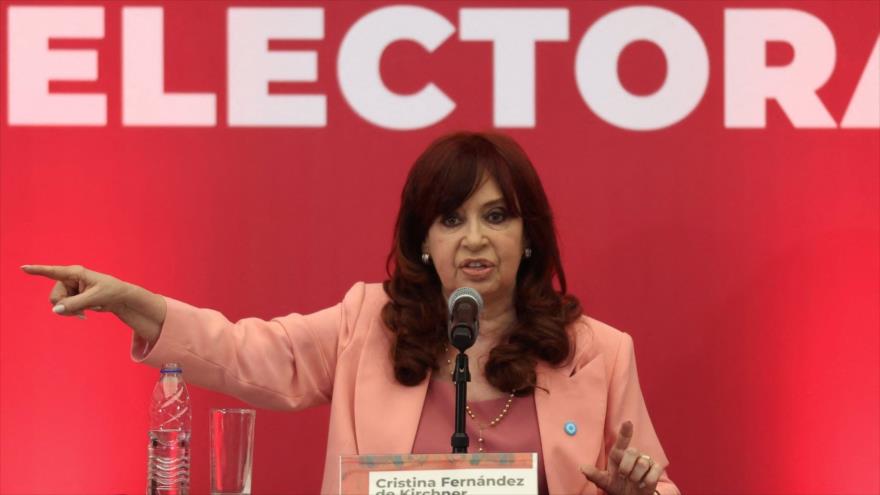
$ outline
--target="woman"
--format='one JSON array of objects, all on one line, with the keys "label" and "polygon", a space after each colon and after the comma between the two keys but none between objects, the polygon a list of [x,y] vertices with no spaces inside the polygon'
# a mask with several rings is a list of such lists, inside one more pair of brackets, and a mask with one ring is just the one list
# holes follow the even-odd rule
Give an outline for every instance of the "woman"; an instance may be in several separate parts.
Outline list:
[{"label": "woman", "polygon": [[541,493],[596,493],[599,488],[614,495],[679,493],[665,474],[666,459],[649,419],[636,375],[631,337],[582,314],[580,304],[566,289],[550,208],[537,174],[523,150],[509,138],[491,134],[461,133],[439,138],[417,159],[404,186],[392,251],[388,259],[389,279],[383,285],[355,283],[339,305],[308,315],[293,314],[269,321],[247,318],[233,324],[216,311],[197,308],[81,267],[25,266],[24,271],[58,280],[50,295],[55,313],[80,316],[85,309],[112,312],[133,329],[132,359],[156,366],[172,361],[182,363],[188,382],[227,393],[257,406],[276,409],[298,409],[331,401],[331,414],[322,493],[337,493],[339,454],[419,452],[448,452],[453,394],[449,376],[454,352],[446,346],[446,298],[458,287],[469,286],[480,292],[484,300],[478,343],[468,350],[472,377],[469,387],[468,430],[473,450],[539,452]]}]

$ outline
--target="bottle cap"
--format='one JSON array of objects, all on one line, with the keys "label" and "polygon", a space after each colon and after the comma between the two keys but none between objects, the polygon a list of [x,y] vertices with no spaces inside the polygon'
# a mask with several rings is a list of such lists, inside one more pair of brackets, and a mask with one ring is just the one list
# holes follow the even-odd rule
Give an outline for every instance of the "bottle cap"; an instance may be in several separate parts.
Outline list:
[{"label": "bottle cap", "polygon": [[164,374],[165,373],[178,373],[182,372],[182,370],[178,363],[167,363],[162,366],[164,367],[159,371]]}]

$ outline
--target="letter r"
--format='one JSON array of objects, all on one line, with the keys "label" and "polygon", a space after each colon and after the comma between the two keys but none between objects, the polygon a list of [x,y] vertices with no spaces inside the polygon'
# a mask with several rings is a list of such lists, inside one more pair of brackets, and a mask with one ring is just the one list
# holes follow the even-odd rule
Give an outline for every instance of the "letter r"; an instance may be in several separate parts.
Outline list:
[{"label": "letter r", "polygon": [[[775,99],[796,128],[833,128],[837,125],[815,92],[826,83],[834,68],[836,55],[833,35],[822,21],[807,12],[790,9],[725,9],[725,126],[732,128],[764,128],[766,124],[766,100]],[[794,48],[794,58],[786,67],[767,67],[766,62],[766,44],[769,40],[788,42]]]}]

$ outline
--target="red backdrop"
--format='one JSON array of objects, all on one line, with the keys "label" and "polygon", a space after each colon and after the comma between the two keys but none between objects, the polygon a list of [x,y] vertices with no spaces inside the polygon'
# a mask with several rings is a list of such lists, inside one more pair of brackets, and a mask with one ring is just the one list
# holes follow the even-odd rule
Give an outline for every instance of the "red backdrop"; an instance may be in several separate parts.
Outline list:
[{"label": "red backdrop", "polygon": [[[20,273],[23,263],[81,264],[190,303],[222,310],[230,319],[312,311],[336,303],[355,280],[381,281],[400,190],[410,163],[433,138],[452,129],[493,129],[493,44],[450,37],[432,52],[411,41],[394,42],[383,54],[380,73],[392,92],[411,95],[431,81],[456,103],[451,114],[417,130],[383,128],[358,115],[340,88],[337,66],[340,43],[355,23],[388,2],[312,2],[324,11],[322,38],[274,42],[273,50],[303,50],[317,53],[315,82],[272,82],[270,92],[326,95],[325,126],[242,127],[229,124],[227,30],[227,2],[156,2],[101,2],[103,34],[92,39],[52,40],[49,51],[83,50],[98,54],[95,78],[54,76],[49,92],[106,94],[105,125],[21,124],[9,108],[30,109],[9,90],[18,73],[10,69],[13,7],[63,4],[2,1],[0,12],[2,66],[0,127],[1,329],[0,338],[0,493],[31,494],[136,493],[144,484],[148,400],[158,371],[129,362],[129,330],[111,315],[89,313],[87,321],[54,316],[46,299],[52,283]],[[579,92],[575,64],[582,35],[602,17],[629,4],[556,2],[568,14],[568,41],[540,41],[535,52],[534,125],[498,126],[523,144],[539,170],[556,213],[570,289],[580,297],[588,313],[634,335],[642,387],[655,425],[671,462],[670,475],[688,494],[877,493],[880,489],[878,346],[880,279],[878,252],[880,133],[876,126],[808,126],[793,116],[794,108],[769,99],[765,125],[743,128],[725,123],[735,109],[725,109],[725,63],[735,39],[725,40],[725,10],[748,8],[786,8],[810,13],[831,31],[836,55],[833,71],[817,96],[836,124],[842,121],[861,79],[867,89],[878,88],[870,57],[878,42],[880,3],[872,2],[679,2],[655,4],[686,19],[703,40],[708,56],[708,85],[695,107],[679,121],[645,131],[627,130],[600,118]],[[140,5],[164,7],[164,84],[167,92],[216,93],[216,124],[206,126],[124,126],[122,115],[122,9]],[[328,410],[321,407],[301,412],[257,412],[254,493],[312,493],[320,486]],[[657,44],[637,41],[624,50],[617,63],[622,85],[634,94],[651,95],[661,87],[670,68]],[[210,407],[239,405],[236,400],[194,388],[193,493],[208,492],[207,418]],[[819,60],[809,47],[767,42],[768,66]],[[458,30],[462,7],[501,7],[494,3],[422,2]],[[875,98],[861,112],[876,115]],[[298,7],[302,4],[260,2],[275,7]]]}]

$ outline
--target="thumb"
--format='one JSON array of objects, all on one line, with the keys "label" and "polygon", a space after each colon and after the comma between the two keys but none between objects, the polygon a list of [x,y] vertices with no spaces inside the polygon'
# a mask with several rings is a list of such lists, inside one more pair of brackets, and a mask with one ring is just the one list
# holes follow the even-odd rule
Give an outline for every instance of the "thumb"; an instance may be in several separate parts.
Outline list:
[{"label": "thumb", "polygon": [[602,471],[591,465],[581,465],[580,470],[588,480],[592,482],[602,489],[606,491],[611,482],[611,474],[607,471]]},{"label": "thumb", "polygon": [[92,299],[95,292],[95,289],[89,289],[81,293],[70,297],[64,298],[58,301],[56,305],[52,309],[54,313],[61,315],[69,315],[82,314],[82,311],[89,308],[93,303]]}]

